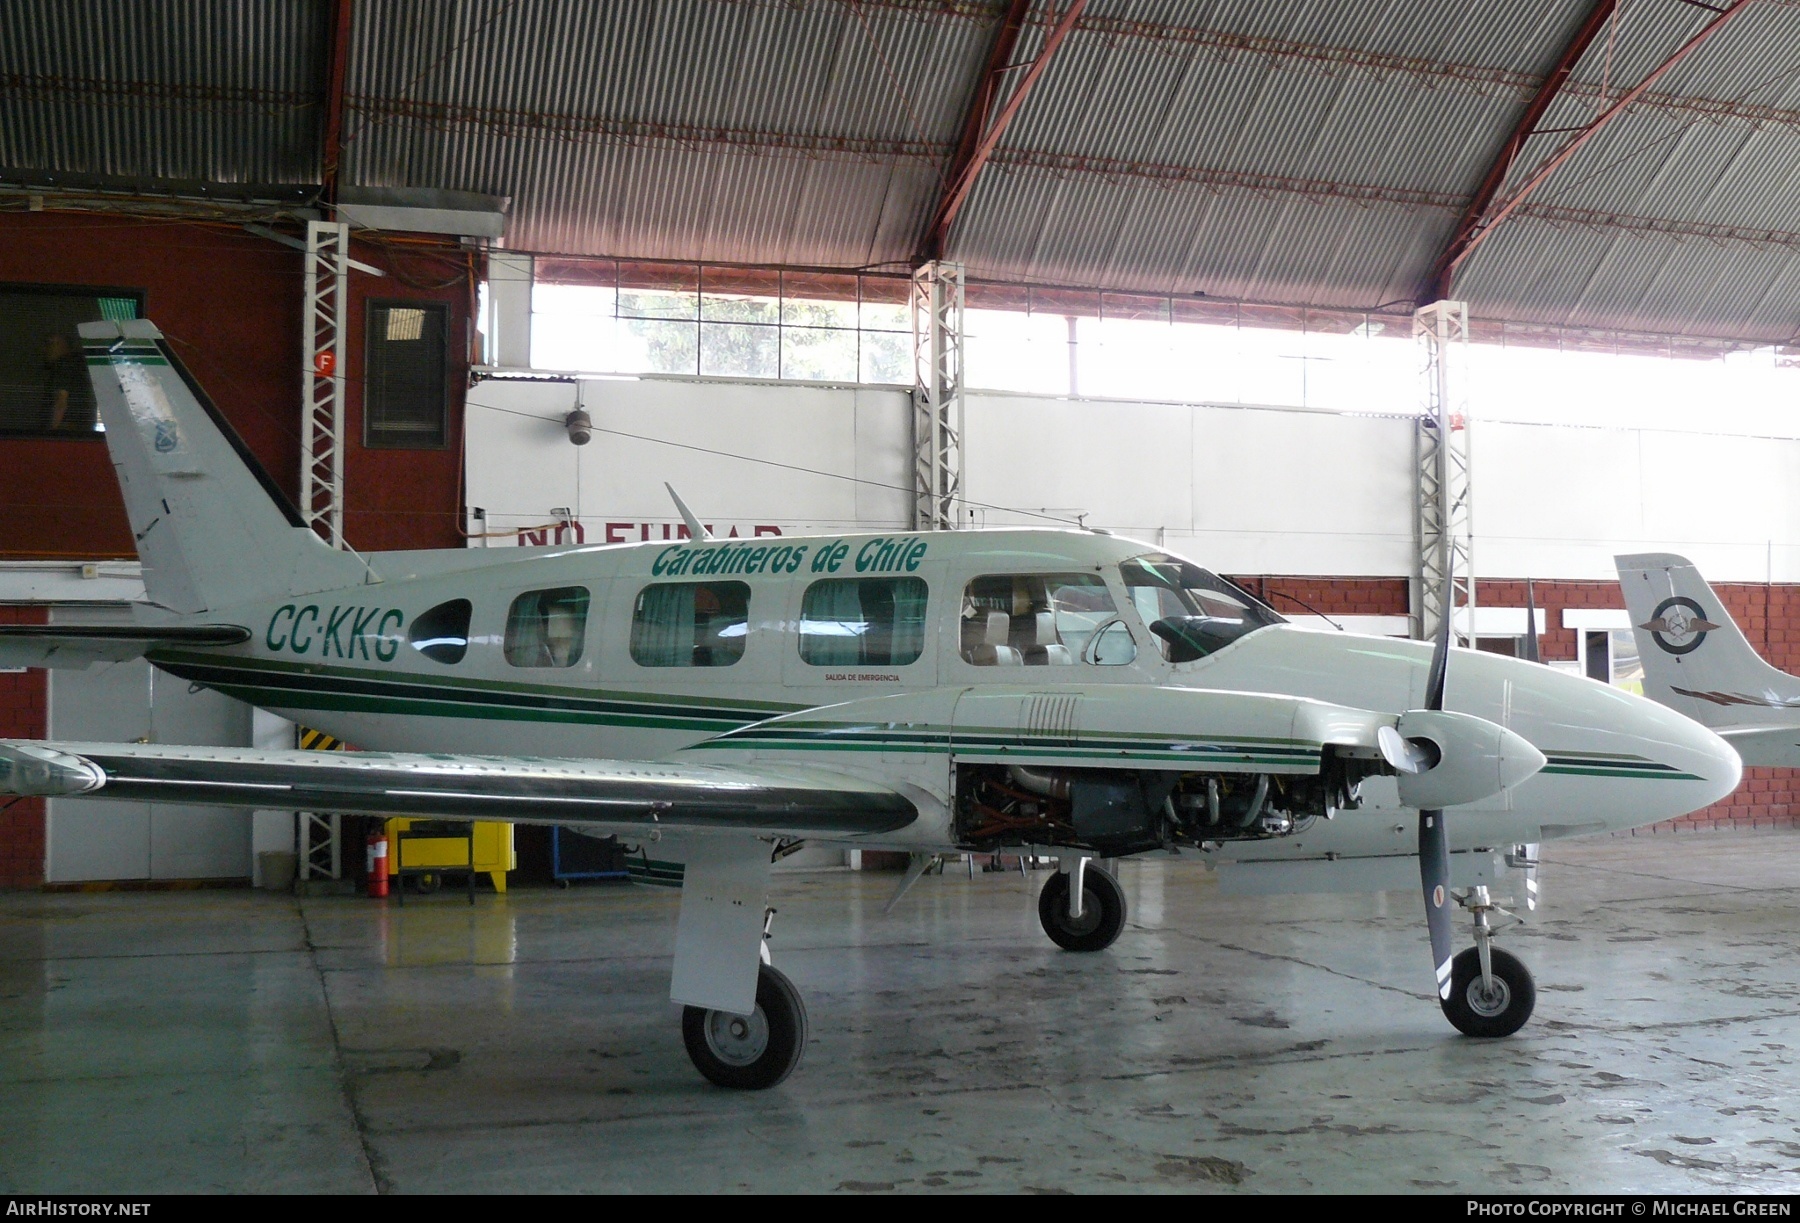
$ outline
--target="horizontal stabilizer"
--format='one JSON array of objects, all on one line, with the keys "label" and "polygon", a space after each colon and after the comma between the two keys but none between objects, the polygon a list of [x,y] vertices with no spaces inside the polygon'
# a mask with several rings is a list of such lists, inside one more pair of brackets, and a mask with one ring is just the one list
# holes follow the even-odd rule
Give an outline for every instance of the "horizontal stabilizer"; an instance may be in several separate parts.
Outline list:
[{"label": "horizontal stabilizer", "polygon": [[1787,726],[1723,727],[1716,731],[1739,755],[1746,766],[1793,767],[1800,763],[1800,723]]},{"label": "horizontal stabilizer", "polygon": [[884,787],[837,771],[799,766],[751,766],[502,757],[335,752],[0,740],[0,793],[59,796],[80,795],[139,801],[568,825],[640,834],[648,830],[735,831],[774,835],[878,834],[904,827],[918,818],[913,802]]},{"label": "horizontal stabilizer", "polygon": [[214,647],[236,645],[250,640],[249,629],[228,623],[207,625],[154,628],[118,625],[114,626],[0,625],[0,667],[36,667],[79,670],[100,662],[116,662],[138,658],[157,646]]}]

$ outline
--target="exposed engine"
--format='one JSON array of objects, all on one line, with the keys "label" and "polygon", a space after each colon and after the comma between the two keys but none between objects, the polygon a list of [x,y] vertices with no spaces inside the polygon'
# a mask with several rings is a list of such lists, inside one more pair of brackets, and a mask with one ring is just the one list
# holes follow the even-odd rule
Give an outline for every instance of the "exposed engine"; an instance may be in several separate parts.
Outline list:
[{"label": "exposed engine", "polygon": [[1328,755],[1317,774],[1227,773],[1180,773],[1152,770],[1044,769],[999,765],[960,765],[956,803],[958,839],[974,851],[1021,845],[1083,847],[1111,857],[1160,848],[1292,835],[1341,810],[1359,807],[1358,788],[1362,778],[1379,769],[1368,761]]}]

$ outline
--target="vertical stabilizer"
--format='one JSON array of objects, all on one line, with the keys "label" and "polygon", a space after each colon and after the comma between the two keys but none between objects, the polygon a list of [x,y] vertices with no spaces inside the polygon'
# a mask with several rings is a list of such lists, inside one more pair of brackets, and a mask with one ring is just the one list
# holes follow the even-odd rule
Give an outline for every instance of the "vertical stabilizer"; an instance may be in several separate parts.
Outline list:
[{"label": "vertical stabilizer", "polygon": [[1645,695],[1713,728],[1750,727],[1788,721],[1795,715],[1779,713],[1800,704],[1800,679],[1770,666],[1756,653],[1707,582],[1686,558],[1669,554],[1618,555],[1615,560],[1645,673]]},{"label": "vertical stabilizer", "polygon": [[87,364],[151,602],[180,613],[212,611],[256,600],[355,585],[369,579],[364,563],[351,554],[332,549],[312,531],[172,353],[159,330],[146,319],[80,325]]}]

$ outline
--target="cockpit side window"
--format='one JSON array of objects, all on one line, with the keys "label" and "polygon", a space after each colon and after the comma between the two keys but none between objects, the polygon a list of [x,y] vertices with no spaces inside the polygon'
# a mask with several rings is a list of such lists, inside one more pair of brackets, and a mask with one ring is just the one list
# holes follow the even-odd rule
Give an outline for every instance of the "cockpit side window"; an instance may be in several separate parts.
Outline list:
[{"label": "cockpit side window", "polygon": [[585,587],[563,587],[524,593],[516,598],[509,609],[503,645],[504,656],[509,664],[518,667],[573,667],[582,657],[590,594]]},{"label": "cockpit side window", "polygon": [[1133,606],[1156,638],[1164,657],[1172,663],[1199,659],[1260,628],[1286,621],[1243,589],[1183,559],[1163,554],[1147,554],[1122,563],[1121,573]]},{"label": "cockpit side window", "polygon": [[983,575],[974,579],[965,588],[961,615],[960,648],[963,659],[976,666],[1027,666],[1118,665],[1133,662],[1137,650],[1120,618],[1118,608],[1102,577],[1092,573]]}]

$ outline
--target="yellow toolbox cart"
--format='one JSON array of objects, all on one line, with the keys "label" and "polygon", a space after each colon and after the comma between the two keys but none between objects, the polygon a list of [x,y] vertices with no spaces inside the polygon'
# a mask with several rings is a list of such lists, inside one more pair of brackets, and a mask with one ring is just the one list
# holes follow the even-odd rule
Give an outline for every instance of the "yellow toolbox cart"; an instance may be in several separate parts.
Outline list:
[{"label": "yellow toolbox cart", "polygon": [[516,867],[513,827],[510,823],[445,821],[398,817],[385,822],[389,848],[389,873],[402,905],[407,877],[411,877],[422,892],[436,891],[445,870],[468,871],[470,903],[473,903],[473,883],[476,873],[488,874],[497,893],[506,893],[506,873]]}]

